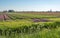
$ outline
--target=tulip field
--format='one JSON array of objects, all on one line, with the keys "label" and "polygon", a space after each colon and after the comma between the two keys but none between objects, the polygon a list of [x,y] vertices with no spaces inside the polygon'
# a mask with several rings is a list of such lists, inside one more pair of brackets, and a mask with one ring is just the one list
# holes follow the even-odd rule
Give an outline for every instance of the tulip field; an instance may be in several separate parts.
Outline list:
[{"label": "tulip field", "polygon": [[60,12],[15,12],[13,13],[0,13],[0,38],[60,38]]}]

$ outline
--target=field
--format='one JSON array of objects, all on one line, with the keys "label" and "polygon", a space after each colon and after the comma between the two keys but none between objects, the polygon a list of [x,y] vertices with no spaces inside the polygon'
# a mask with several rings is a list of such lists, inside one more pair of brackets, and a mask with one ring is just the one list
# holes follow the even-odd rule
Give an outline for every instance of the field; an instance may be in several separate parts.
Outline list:
[{"label": "field", "polygon": [[12,12],[10,13],[0,13],[0,38],[60,38],[60,12]]}]

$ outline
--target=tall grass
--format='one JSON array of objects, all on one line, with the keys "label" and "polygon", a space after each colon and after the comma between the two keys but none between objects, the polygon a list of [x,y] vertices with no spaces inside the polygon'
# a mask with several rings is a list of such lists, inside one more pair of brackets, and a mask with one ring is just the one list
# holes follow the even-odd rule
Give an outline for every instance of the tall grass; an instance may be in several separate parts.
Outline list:
[{"label": "tall grass", "polygon": [[[59,28],[57,32],[56,28],[60,27],[60,22],[54,22],[52,23],[44,23],[42,24],[38,23],[34,24],[36,23],[31,23],[31,25],[28,24],[23,26],[19,25],[19,26],[15,28],[11,25],[11,27],[7,27],[10,25],[8,23],[8,26],[7,26],[4,24],[0,26],[0,36],[2,37],[3,36],[5,38],[5,37],[8,38],[59,38],[58,32],[59,34]],[[11,28],[12,27],[14,28]]]}]

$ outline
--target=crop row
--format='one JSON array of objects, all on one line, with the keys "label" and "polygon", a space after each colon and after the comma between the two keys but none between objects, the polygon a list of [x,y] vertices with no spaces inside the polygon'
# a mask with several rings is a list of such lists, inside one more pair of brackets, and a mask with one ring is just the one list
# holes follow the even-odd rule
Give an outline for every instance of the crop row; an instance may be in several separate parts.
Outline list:
[{"label": "crop row", "polygon": [[28,14],[9,14],[7,15],[15,18],[18,19],[25,19],[28,18],[26,19],[30,18],[28,19],[39,18],[56,18],[56,16],[50,16],[44,15],[40,15]]}]

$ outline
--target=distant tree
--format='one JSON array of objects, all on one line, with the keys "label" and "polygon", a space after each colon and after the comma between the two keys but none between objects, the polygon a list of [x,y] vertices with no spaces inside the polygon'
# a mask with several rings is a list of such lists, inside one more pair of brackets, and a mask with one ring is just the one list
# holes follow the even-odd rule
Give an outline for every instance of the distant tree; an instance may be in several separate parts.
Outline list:
[{"label": "distant tree", "polygon": [[8,12],[16,12],[13,10],[8,10]]},{"label": "distant tree", "polygon": [[50,12],[52,12],[52,9],[50,9]]},{"label": "distant tree", "polygon": [[6,10],[2,11],[5,13],[8,11]]}]

